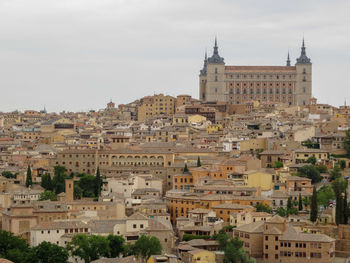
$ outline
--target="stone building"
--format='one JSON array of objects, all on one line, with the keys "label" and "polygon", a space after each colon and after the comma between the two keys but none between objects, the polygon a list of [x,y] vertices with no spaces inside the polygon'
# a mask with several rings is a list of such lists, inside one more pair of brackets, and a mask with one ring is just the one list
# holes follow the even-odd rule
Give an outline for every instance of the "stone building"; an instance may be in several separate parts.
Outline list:
[{"label": "stone building", "polygon": [[230,66],[225,64],[224,58],[219,55],[217,42],[215,38],[214,52],[210,58],[205,55],[204,64],[199,76],[199,97],[201,101],[208,103],[225,102],[229,104],[243,104],[252,101],[281,103],[289,105],[297,105],[301,106],[308,105],[312,94],[312,66],[310,58],[307,57],[305,45],[303,39],[300,56],[297,60],[295,66],[291,66],[290,58],[288,53],[287,62],[285,66]]}]

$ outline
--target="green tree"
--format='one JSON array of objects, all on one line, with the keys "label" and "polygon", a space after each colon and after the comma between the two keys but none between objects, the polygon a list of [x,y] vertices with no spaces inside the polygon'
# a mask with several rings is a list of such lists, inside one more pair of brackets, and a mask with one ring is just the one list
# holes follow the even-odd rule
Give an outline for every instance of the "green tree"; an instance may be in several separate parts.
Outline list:
[{"label": "green tree", "polygon": [[40,201],[48,200],[53,201],[57,201],[57,195],[55,194],[56,193],[48,190],[45,190],[44,192],[40,194],[39,202]]},{"label": "green tree", "polygon": [[303,205],[301,193],[299,193],[298,204],[298,210],[301,211],[303,210]]},{"label": "green tree", "polygon": [[345,137],[343,142],[344,148],[347,153],[347,154],[350,158],[350,130],[349,128],[346,132]]},{"label": "green tree", "polygon": [[96,183],[96,177],[92,175],[86,175],[82,177],[81,177],[78,183],[79,186],[82,190],[82,196],[85,197],[95,197]]},{"label": "green tree", "polygon": [[316,165],[315,168],[321,173],[327,173],[328,170],[326,166],[321,164],[320,165]]},{"label": "green tree", "polygon": [[18,174],[15,174],[9,171],[3,171],[2,174],[3,177],[11,179],[16,179],[17,175]]},{"label": "green tree", "polygon": [[254,263],[256,259],[250,258],[249,258],[243,248],[243,242],[238,239],[240,238],[236,237],[231,239],[230,240],[227,244],[224,251],[224,263]]},{"label": "green tree", "polygon": [[331,177],[330,175],[331,180],[335,180],[341,177],[341,170],[338,164],[337,163],[331,171],[330,173]]},{"label": "green tree", "polygon": [[279,216],[284,217],[288,214],[287,213],[286,209],[285,209],[282,207],[278,207],[276,210],[276,212]]},{"label": "green tree", "polygon": [[26,262],[26,256],[29,251],[29,249],[28,245],[25,241],[25,240],[19,237],[13,235],[13,233],[6,231],[0,231],[0,258],[5,258],[12,261],[16,263],[21,263]]},{"label": "green tree", "polygon": [[216,240],[219,244],[219,250],[222,251],[226,248],[227,243],[229,239],[229,237],[227,233],[222,229],[223,230],[220,230],[216,237]]},{"label": "green tree", "polygon": [[38,262],[43,263],[67,263],[69,255],[66,249],[62,247],[52,243],[44,241],[45,242],[41,242],[37,247],[32,248],[34,256],[37,260]]},{"label": "green tree", "polygon": [[54,176],[52,180],[52,187],[56,194],[58,194],[65,191],[65,182],[66,176],[65,171],[66,171],[65,167],[61,166],[55,166],[54,169]]},{"label": "green tree", "polygon": [[255,205],[255,208],[257,212],[261,212],[272,213],[272,211],[271,207],[267,206],[269,205],[265,205],[263,204],[259,203]]},{"label": "green tree", "polygon": [[343,170],[346,168],[346,161],[344,160],[340,160],[339,163],[340,168]]},{"label": "green tree", "polygon": [[335,196],[333,191],[331,187],[327,185],[323,185],[317,192],[317,200],[318,204],[323,206],[325,208],[329,206],[329,203],[330,201],[335,199]]},{"label": "green tree", "polygon": [[89,236],[82,234],[75,235],[70,243],[68,243],[67,248],[73,256],[76,256],[82,259],[85,263],[89,263],[93,260],[99,259],[101,257],[108,257],[109,253],[109,243],[106,237],[93,235]]},{"label": "green tree", "polygon": [[287,201],[287,211],[293,208],[292,199],[290,196]]},{"label": "green tree", "polygon": [[135,255],[139,258],[141,258],[143,262],[146,262],[149,258],[151,256],[160,254],[162,250],[162,247],[160,242],[157,238],[153,236],[149,237],[150,236],[141,235],[135,243],[134,248]]},{"label": "green tree", "polygon": [[119,255],[123,253],[124,248],[124,244],[125,240],[122,236],[118,236],[110,234],[111,235],[108,235],[107,239],[109,242],[109,257],[114,258],[119,257]]},{"label": "green tree", "polygon": [[197,162],[197,167],[200,167],[201,165],[201,161],[199,156],[198,155]]},{"label": "green tree", "polygon": [[81,199],[83,195],[83,191],[78,184],[74,184],[74,199]]},{"label": "green tree", "polygon": [[311,206],[310,219],[313,223],[314,222],[317,220],[318,212],[317,195],[316,188],[314,185],[313,192],[311,200]]},{"label": "green tree", "polygon": [[52,187],[52,182],[51,175],[48,173],[47,173],[43,175],[42,178],[41,182],[41,186],[46,190],[52,191],[53,190]]},{"label": "green tree", "polygon": [[123,257],[132,256],[130,255],[135,255],[134,248],[134,244],[132,243],[125,243],[123,247]]},{"label": "green tree", "polygon": [[283,166],[283,162],[279,161],[275,161],[273,165],[272,164],[272,168],[282,168]]},{"label": "green tree", "polygon": [[344,211],[343,215],[344,219],[343,222],[344,224],[348,224],[349,211],[348,200],[347,195],[347,191],[345,188],[344,195],[344,199],[343,204],[344,206],[343,211]]},{"label": "green tree", "polygon": [[32,185],[33,184],[32,179],[32,175],[30,166],[28,165],[26,176],[26,187],[28,187]]},{"label": "green tree", "polygon": [[336,201],[336,224],[338,225],[340,224],[344,224],[345,218],[346,220],[347,215],[345,215],[346,211],[344,211],[345,203],[344,205],[345,200],[344,200],[347,187],[347,181],[342,178],[338,178],[332,182],[332,188],[334,192]]},{"label": "green tree", "polygon": [[186,162],[184,168],[184,173],[185,173],[189,172],[188,167]]},{"label": "green tree", "polygon": [[321,181],[322,179],[321,175],[320,177],[320,172],[314,167],[316,166],[310,165],[305,165],[299,169],[299,171],[298,175],[302,177],[306,177],[312,180],[312,183],[316,183]]},{"label": "green tree", "polygon": [[306,161],[306,162],[311,164],[314,165],[316,164],[317,160],[314,156],[309,157]]},{"label": "green tree", "polygon": [[98,166],[97,168],[95,180],[95,188],[94,192],[95,196],[96,197],[100,196],[102,184],[102,178],[101,180],[100,170]]}]

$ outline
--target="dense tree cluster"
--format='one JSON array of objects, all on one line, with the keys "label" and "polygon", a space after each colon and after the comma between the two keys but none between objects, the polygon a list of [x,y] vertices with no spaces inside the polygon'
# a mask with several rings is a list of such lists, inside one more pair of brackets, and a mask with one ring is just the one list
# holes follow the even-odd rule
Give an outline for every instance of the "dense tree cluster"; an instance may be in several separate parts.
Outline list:
[{"label": "dense tree cluster", "polygon": [[11,233],[6,231],[0,231],[0,258],[5,258],[12,261],[16,263],[66,263],[68,259],[68,252],[66,249],[55,244],[52,244],[48,242],[42,242],[37,246],[33,247],[29,247],[25,240],[19,237],[15,236]]},{"label": "dense tree cluster", "polygon": [[255,259],[253,258],[249,258],[244,249],[243,248],[243,242],[238,239],[240,238],[236,237],[229,237],[229,236],[223,228],[216,236],[216,240],[218,241],[219,245],[219,250],[223,251],[224,253],[224,263],[255,263]]},{"label": "dense tree cluster", "polygon": [[141,235],[137,241],[133,244],[127,244],[122,236],[110,235],[106,237],[103,236],[93,235],[78,234],[74,236],[71,242],[67,244],[67,247],[63,247],[47,242],[43,242],[34,247],[29,247],[25,240],[19,237],[15,236],[10,232],[4,231],[0,231],[0,258],[5,258],[14,262],[15,263],[67,263],[70,255],[77,257],[87,263],[102,257],[111,258],[115,258],[121,256],[135,255],[144,262],[152,255],[160,254],[162,250],[160,242],[156,237],[152,237]]}]

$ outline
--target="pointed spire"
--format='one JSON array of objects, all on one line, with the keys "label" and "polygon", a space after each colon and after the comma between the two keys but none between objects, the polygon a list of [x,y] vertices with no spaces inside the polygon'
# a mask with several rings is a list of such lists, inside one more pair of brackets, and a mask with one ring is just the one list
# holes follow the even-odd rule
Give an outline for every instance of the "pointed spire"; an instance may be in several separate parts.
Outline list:
[{"label": "pointed spire", "polygon": [[215,39],[214,46],[213,55],[207,59],[208,63],[224,63],[224,59],[223,58],[219,56],[217,40],[217,38],[215,35]]},{"label": "pointed spire", "polygon": [[215,39],[214,50],[213,54],[217,54],[218,56],[218,47],[217,42],[217,38],[215,35]]},{"label": "pointed spire", "polygon": [[205,51],[205,55],[203,68],[200,70],[200,75],[206,75],[207,71],[207,62],[208,60],[207,55],[207,51]]},{"label": "pointed spire", "polygon": [[304,38],[303,36],[301,51],[301,54],[299,58],[297,58],[297,64],[311,64],[311,62],[310,58],[308,58],[306,54],[306,50]]},{"label": "pointed spire", "polygon": [[290,55],[288,50],[287,62],[286,60],[286,66],[291,66],[291,62],[290,64],[291,60],[290,62]]}]

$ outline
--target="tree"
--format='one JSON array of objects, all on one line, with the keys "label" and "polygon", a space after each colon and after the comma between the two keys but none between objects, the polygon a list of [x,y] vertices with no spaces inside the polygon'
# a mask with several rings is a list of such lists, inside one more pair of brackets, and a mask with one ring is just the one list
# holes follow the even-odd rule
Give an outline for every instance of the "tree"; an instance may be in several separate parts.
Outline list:
[{"label": "tree", "polygon": [[25,241],[25,240],[19,237],[13,235],[13,233],[6,231],[0,231],[0,258],[5,258],[12,261],[16,263],[19,263],[26,262],[26,257],[29,250],[28,244]]},{"label": "tree", "polygon": [[43,175],[42,178],[41,182],[41,186],[46,190],[52,191],[53,190],[52,187],[52,182],[51,175],[48,173],[47,173]]},{"label": "tree", "polygon": [[65,181],[66,177],[65,172],[66,171],[65,167],[61,166],[55,166],[54,169],[54,176],[52,180],[52,187],[56,194],[58,194],[65,191]]},{"label": "tree", "polygon": [[81,199],[83,195],[83,191],[79,186],[78,184],[74,184],[74,199]]},{"label": "tree", "polygon": [[335,199],[335,196],[333,191],[331,187],[327,185],[323,185],[317,192],[317,200],[318,204],[323,206],[325,208],[329,206],[329,203],[330,201]]},{"label": "tree", "polygon": [[338,164],[336,164],[330,173],[331,177],[330,176],[331,180],[335,180],[341,177],[341,170]]},{"label": "tree", "polygon": [[327,173],[328,170],[326,166],[321,164],[314,167],[321,173]]},{"label": "tree", "polygon": [[40,201],[48,200],[53,201],[57,201],[57,194],[56,196],[55,192],[50,191],[46,190],[44,192],[40,194],[39,202]]},{"label": "tree", "polygon": [[135,243],[134,247],[134,251],[136,256],[142,259],[143,262],[146,262],[149,258],[151,256],[160,254],[162,250],[162,247],[160,242],[157,238],[153,236],[149,237],[150,236],[141,235]]},{"label": "tree", "polygon": [[109,243],[106,237],[94,235],[88,236],[84,234],[78,234],[73,237],[71,242],[67,246],[68,250],[73,254],[71,255],[81,258],[86,263],[88,263],[101,257],[107,257],[109,254]]},{"label": "tree", "polygon": [[346,161],[344,160],[340,160],[339,163],[340,168],[343,170],[346,168]]},{"label": "tree", "polygon": [[82,196],[85,197],[95,197],[95,191],[97,190],[96,185],[96,177],[92,175],[83,175],[85,176],[81,177],[78,183],[78,185],[82,190]]},{"label": "tree", "polygon": [[223,230],[220,230],[216,237],[216,241],[219,243],[219,250],[222,251],[224,250],[226,246],[229,239],[229,237],[227,233],[222,229]]},{"label": "tree", "polygon": [[184,173],[185,173],[189,172],[188,167],[186,162],[184,168]]},{"label": "tree", "polygon": [[263,204],[259,203],[255,205],[255,208],[257,212],[261,212],[272,213],[272,211],[271,207],[267,206],[269,205],[265,205]]},{"label": "tree", "polygon": [[346,188],[344,192],[344,196],[343,207],[344,205],[343,212],[344,210],[343,215],[344,219],[343,222],[344,224],[348,224],[349,210],[348,201],[346,200],[348,200],[347,196],[347,192]]},{"label": "tree", "polygon": [[299,169],[299,171],[298,175],[302,177],[306,177],[312,180],[312,183],[316,183],[321,181],[322,179],[321,175],[320,177],[320,172],[314,167],[316,166],[310,165],[305,165]]},{"label": "tree", "polygon": [[12,179],[10,178],[15,179],[16,179],[17,175],[18,174],[15,174],[9,171],[3,171],[1,175],[6,178]]},{"label": "tree", "polygon": [[338,178],[332,182],[332,188],[334,192],[336,201],[336,225],[343,224],[347,218],[346,212],[344,209],[346,205],[343,203],[347,201],[345,200],[345,196],[347,200],[347,195],[345,195],[345,194],[347,187],[347,181],[342,178]]},{"label": "tree", "polygon": [[283,166],[283,162],[279,161],[275,161],[272,167],[273,168],[282,168]]},{"label": "tree", "polygon": [[197,162],[197,167],[200,167],[201,165],[201,161],[199,156],[198,155]]},{"label": "tree", "polygon": [[28,187],[32,185],[33,184],[32,179],[31,169],[29,165],[28,166],[26,176],[26,187]]},{"label": "tree", "polygon": [[109,242],[109,257],[114,258],[119,257],[119,255],[123,253],[124,248],[124,244],[125,240],[122,236],[118,236],[110,234],[111,235],[108,235],[107,239]]},{"label": "tree", "polygon": [[235,237],[230,239],[230,240],[227,244],[224,250],[224,263],[254,263],[256,259],[250,258],[250,260],[243,248],[243,242],[239,240],[239,237]]},{"label": "tree", "polygon": [[37,246],[32,249],[33,251],[34,256],[37,261],[41,263],[64,263],[68,262],[68,257],[69,257],[68,253],[66,249],[60,246],[45,241],[43,242],[42,242]]},{"label": "tree", "polygon": [[277,208],[276,212],[279,216],[284,217],[288,214],[287,213],[286,209],[282,208],[284,207],[281,207]]},{"label": "tree", "polygon": [[301,193],[299,193],[298,206],[298,210],[301,211],[303,210],[303,206]]},{"label": "tree", "polygon": [[287,213],[289,209],[290,210],[293,208],[292,199],[290,196],[287,201]]},{"label": "tree", "polygon": [[349,128],[346,132],[345,137],[343,142],[344,148],[347,153],[347,154],[350,158],[350,130]]},{"label": "tree", "polygon": [[95,182],[95,192],[94,190],[95,197],[96,197],[100,196],[102,184],[102,180],[100,174],[100,170],[98,166],[97,168]]},{"label": "tree", "polygon": [[317,196],[316,188],[314,185],[313,192],[311,200],[311,206],[310,219],[313,223],[314,222],[317,220],[318,211]]},{"label": "tree", "polygon": [[314,165],[316,164],[317,160],[314,156],[309,157],[306,161],[306,162],[311,164]]}]

